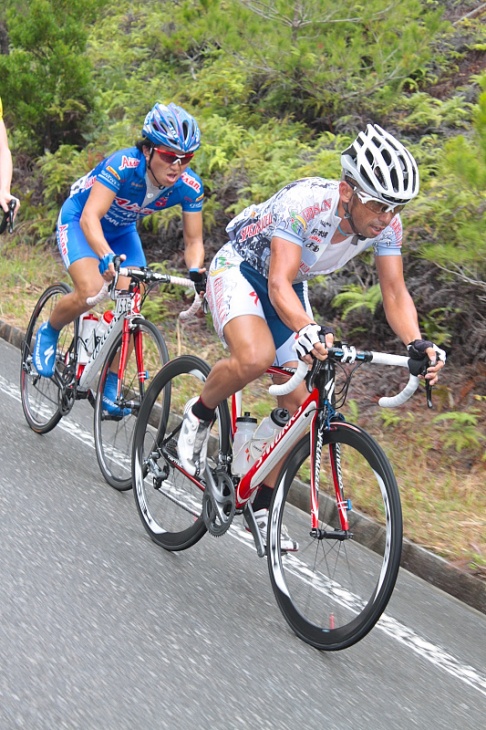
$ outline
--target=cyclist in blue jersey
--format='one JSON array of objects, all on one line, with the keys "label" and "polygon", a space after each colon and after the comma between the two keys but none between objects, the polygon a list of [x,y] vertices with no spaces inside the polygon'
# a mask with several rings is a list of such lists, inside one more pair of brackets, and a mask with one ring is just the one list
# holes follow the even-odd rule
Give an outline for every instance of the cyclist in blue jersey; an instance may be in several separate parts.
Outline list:
[{"label": "cyclist in blue jersey", "polygon": [[[192,279],[198,282],[202,279],[204,256],[202,210],[204,191],[202,181],[189,165],[200,144],[200,131],[196,120],[182,108],[172,103],[165,105],[157,102],[145,118],[141,140],[134,146],[114,153],[102,161],[90,172],[72,185],[70,195],[61,208],[56,229],[58,247],[74,286],[74,291],[63,297],[52,312],[49,322],[39,327],[34,352],[34,365],[41,376],[50,377],[53,373],[57,340],[61,329],[87,310],[86,299],[98,293],[104,280],[111,281],[115,275],[113,261],[116,255],[122,255],[127,266],[144,266],[146,261],[136,223],[144,217],[177,205],[181,206],[184,244],[184,258]],[[120,279],[121,289],[125,283]]]},{"label": "cyclist in blue jersey", "polygon": [[[207,296],[216,330],[230,351],[230,357],[217,362],[205,383],[199,400],[186,408],[178,444],[179,459],[190,474],[203,474],[205,467],[208,429],[219,403],[260,376],[273,363],[283,366],[295,366],[298,356],[310,363],[312,355],[320,359],[326,359],[326,348],[333,344],[332,328],[324,327],[325,343],[320,342],[321,328],[314,320],[307,292],[307,279],[323,274],[330,275],[366,249],[373,248],[388,323],[413,356],[420,360],[426,352],[430,363],[425,377],[431,385],[436,383],[446,355],[421,335],[415,305],[405,285],[401,255],[402,227],[399,212],[419,192],[419,177],[416,162],[408,150],[395,138],[377,125],[369,125],[341,156],[342,180],[336,181],[315,177],[291,182],[264,203],[249,206],[227,225],[229,240],[213,259],[208,275]],[[257,494],[252,507],[265,543],[269,505],[276,475],[275,470]],[[300,388],[279,399],[278,405],[294,413],[305,397],[305,383]],[[298,548],[286,535],[282,543],[288,551]]]}]

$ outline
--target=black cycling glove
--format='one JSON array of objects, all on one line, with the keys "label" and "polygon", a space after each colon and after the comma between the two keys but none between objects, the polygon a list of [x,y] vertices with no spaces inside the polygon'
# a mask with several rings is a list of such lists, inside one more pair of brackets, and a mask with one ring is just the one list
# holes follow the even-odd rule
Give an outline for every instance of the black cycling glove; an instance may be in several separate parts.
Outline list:
[{"label": "black cycling glove", "polygon": [[195,285],[196,290],[198,294],[204,294],[206,290],[207,275],[206,272],[200,272],[198,268],[190,268],[189,271],[189,278]]}]

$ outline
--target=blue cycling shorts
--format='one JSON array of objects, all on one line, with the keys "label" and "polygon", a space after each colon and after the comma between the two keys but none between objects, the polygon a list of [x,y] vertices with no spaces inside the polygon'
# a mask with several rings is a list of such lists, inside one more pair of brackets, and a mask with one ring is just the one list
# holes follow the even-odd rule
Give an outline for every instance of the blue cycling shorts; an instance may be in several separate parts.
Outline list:
[{"label": "blue cycling shorts", "polygon": [[[79,217],[65,217],[63,221],[63,210],[61,209],[56,228],[56,236],[58,248],[64,264],[67,270],[76,261],[87,257],[99,260],[97,256],[88,243],[79,223]],[[116,255],[124,254],[126,258],[124,262],[125,266],[146,266],[146,259],[140,237],[134,224],[130,224],[113,233],[104,232],[105,237],[111,248]]]}]

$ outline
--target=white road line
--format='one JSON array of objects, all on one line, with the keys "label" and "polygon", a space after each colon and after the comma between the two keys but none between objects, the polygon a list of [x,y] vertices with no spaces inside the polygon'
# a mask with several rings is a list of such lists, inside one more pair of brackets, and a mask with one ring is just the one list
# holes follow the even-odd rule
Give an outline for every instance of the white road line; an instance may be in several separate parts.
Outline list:
[{"label": "white road line", "polygon": [[[379,629],[437,667],[470,686],[486,696],[486,677],[469,665],[464,664],[438,646],[421,637],[413,630],[385,613],[380,619],[375,628]],[[66,420],[61,420],[57,427],[62,429],[85,444],[94,448],[94,439],[91,433],[87,432],[80,424]],[[241,526],[234,523],[228,533],[254,551],[253,537]],[[0,390],[16,400],[21,402],[19,388],[0,376]],[[350,595],[349,600],[350,604],[355,601],[356,597]]]}]

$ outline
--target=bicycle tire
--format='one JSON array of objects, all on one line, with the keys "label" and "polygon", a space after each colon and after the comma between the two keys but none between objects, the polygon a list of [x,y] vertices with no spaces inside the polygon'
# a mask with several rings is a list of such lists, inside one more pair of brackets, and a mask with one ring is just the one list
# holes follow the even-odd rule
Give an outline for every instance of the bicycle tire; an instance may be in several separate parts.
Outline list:
[{"label": "bicycle tire", "polygon": [[[42,377],[37,373],[33,361],[33,353],[36,335],[41,324],[47,322],[54,308],[60,299],[73,290],[65,283],[57,283],[47,288],[40,297],[35,306],[28,325],[25,337],[21,345],[21,363],[20,384],[21,400],[24,414],[27,422],[32,430],[40,434],[48,433],[57,425],[62,417],[69,409],[69,405],[63,404],[61,400],[62,395],[61,389],[53,378]],[[56,370],[58,375],[62,375],[70,364],[75,362],[74,349],[74,343],[77,339],[79,320],[77,319],[62,329],[58,341],[56,357]]]},{"label": "bicycle tire", "polygon": [[[272,586],[278,605],[289,625],[301,639],[320,650],[332,651],[345,649],[361,640],[376,624],[392,595],[399,569],[402,544],[402,516],[399,492],[392,468],[381,447],[361,428],[342,422],[335,422],[323,434],[324,443],[319,480],[319,526],[329,534],[340,527],[337,513],[331,462],[339,456],[337,468],[341,472],[344,489],[340,496],[346,508],[348,498],[354,502],[352,510],[346,509],[352,539],[318,538],[311,535],[309,471],[312,466],[310,455],[310,435],[305,436],[294,448],[283,467],[273,497],[269,515],[268,564]],[[298,553],[286,554],[280,551],[280,537],[284,519],[289,534],[300,543]],[[364,504],[373,510],[373,521],[354,508]],[[381,520],[383,529],[377,525]]]},{"label": "bicycle tire", "polygon": [[[120,352],[122,337],[121,332],[110,348],[101,370],[96,397],[94,419],[94,435],[96,454],[99,466],[104,478],[108,484],[118,491],[126,491],[132,488],[131,465],[132,440],[135,425],[142,402],[148,389],[147,381],[140,381],[139,376],[142,366],[139,362],[135,347],[131,347],[122,378],[122,399],[131,402],[130,413],[122,418],[111,417],[103,410],[103,397],[107,376],[114,360]],[[156,374],[169,359],[167,346],[161,333],[154,324],[141,317],[133,319],[134,335],[137,331],[142,335],[143,349],[143,366],[148,373],[148,380],[151,372]]]},{"label": "bicycle tire", "polygon": [[[142,404],[134,435],[132,463],[132,475],[136,506],[144,527],[154,542],[170,552],[187,549],[200,540],[206,531],[203,515],[204,486],[173,463],[177,456],[177,440],[184,409],[188,400],[198,396],[210,371],[210,366],[203,360],[193,355],[183,355],[167,363],[153,381]],[[217,462],[220,453],[227,454],[229,449],[230,419],[227,402],[223,401],[216,410],[216,419],[211,429],[208,453],[208,464],[213,467]],[[165,403],[170,399],[170,409]]]}]

